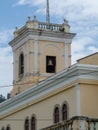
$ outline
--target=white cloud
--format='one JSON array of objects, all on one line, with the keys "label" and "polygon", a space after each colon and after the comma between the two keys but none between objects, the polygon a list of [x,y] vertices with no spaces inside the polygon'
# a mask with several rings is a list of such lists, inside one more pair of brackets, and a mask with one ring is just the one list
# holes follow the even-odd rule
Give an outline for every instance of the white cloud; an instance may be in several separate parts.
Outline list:
[{"label": "white cloud", "polygon": [[[98,46],[96,46],[98,38],[97,39],[98,33],[98,1],[96,0],[76,0],[59,0],[61,1],[55,0],[50,0],[50,12],[51,12],[50,16],[51,16],[53,20],[58,19],[60,20],[57,20],[61,22],[60,18],[61,19],[63,19],[65,17],[69,20],[71,25],[72,25],[72,32],[76,32],[77,34],[76,38],[74,40],[72,47],[72,53],[75,58],[73,59],[76,59],[82,56],[84,56],[90,53],[94,52],[95,49],[96,51]],[[31,0],[18,0],[17,6],[18,5],[27,5],[35,7],[37,7],[36,9],[36,13],[41,14],[43,14],[42,15],[46,13],[46,0],[35,0],[37,1]]]},{"label": "white cloud", "polygon": [[12,51],[10,46],[8,46],[8,43],[11,38],[12,38],[13,30],[4,30],[1,32],[0,33],[0,94],[6,95],[6,94],[10,92],[11,88],[10,87],[4,88],[6,87],[1,87],[2,86],[3,86],[7,85],[12,84],[12,78],[13,80],[12,75]]},{"label": "white cloud", "polygon": [[24,5],[29,3],[29,0],[19,0],[17,3],[17,5]]},{"label": "white cloud", "polygon": [[[9,55],[10,52],[11,54],[11,48],[9,47],[3,47],[5,48],[0,48],[0,86],[4,86],[7,85],[12,84],[12,78],[13,80],[12,75],[12,55]],[[10,93],[11,88],[10,87],[4,88],[6,87],[0,87],[0,93],[4,95],[6,95],[9,91]]]},{"label": "white cloud", "polygon": [[0,46],[4,46],[7,42],[8,44],[8,41],[12,38],[13,30],[13,29],[9,30],[4,30],[1,32],[0,33]]},{"label": "white cloud", "polygon": [[[92,0],[59,0],[61,1],[55,0],[50,0],[50,14],[53,20],[58,19],[60,20],[57,20],[61,22],[60,18],[61,19],[63,19],[65,17],[69,20],[71,25],[72,25],[72,32],[76,32],[77,33],[76,37],[73,42],[72,47],[72,49],[73,61],[77,60],[77,59],[87,55],[94,52],[98,50],[96,44],[97,44],[98,28],[97,24],[98,22],[98,1],[96,0],[90,1]],[[46,12],[46,0],[35,0],[37,1],[31,0],[18,0],[18,5],[22,5],[26,4],[30,6],[37,7],[36,9],[36,13],[41,14],[45,14]]]},{"label": "white cloud", "polygon": [[12,87],[10,87],[10,86],[5,88],[5,85],[13,84],[12,83],[12,78],[13,80],[12,75],[12,70],[13,72],[12,66],[13,68],[12,61],[12,55],[9,55],[10,52],[11,54],[11,48],[10,47],[6,47],[4,48],[0,48],[0,86],[4,86],[4,87],[0,87],[0,94],[6,95],[6,94],[10,92]]},{"label": "white cloud", "polygon": [[[82,15],[80,14],[85,15],[83,16],[94,14],[94,12],[96,16],[96,12],[98,15],[98,8],[97,10],[98,5],[98,1],[97,0],[93,1],[86,0],[86,3],[85,0],[73,0],[75,1],[71,0],[59,0],[61,1],[54,0],[50,0],[50,6],[51,10],[57,14],[64,15],[65,12],[66,14],[66,15],[70,13],[73,14],[77,14],[77,16],[81,16]],[[17,5],[26,5],[26,4],[30,6],[32,5],[33,6],[39,6],[40,9],[43,9],[40,7],[44,7],[42,6],[46,7],[46,0],[35,0],[37,1],[31,0],[18,0]],[[67,11],[69,12],[66,12]],[[81,14],[80,13],[81,11]]]}]

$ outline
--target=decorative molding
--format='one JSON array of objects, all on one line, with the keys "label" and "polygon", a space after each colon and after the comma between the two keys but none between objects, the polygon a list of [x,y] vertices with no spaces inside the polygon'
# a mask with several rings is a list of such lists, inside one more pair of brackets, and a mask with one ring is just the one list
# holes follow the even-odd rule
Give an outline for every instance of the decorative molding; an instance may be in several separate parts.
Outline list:
[{"label": "decorative molding", "polygon": [[69,60],[68,57],[68,45],[69,44],[65,43],[65,68],[67,68],[69,66],[68,61]]},{"label": "decorative molding", "polygon": [[[71,67],[64,70],[52,76],[41,82],[36,85],[35,85],[27,90],[26,90],[15,96],[6,101],[1,104],[0,105],[0,116],[4,115],[2,114],[6,114],[10,113],[16,109],[20,109],[27,106],[26,105],[26,104],[30,104],[31,100],[33,102],[36,100],[40,100],[46,95],[50,94],[55,91],[59,89],[60,90],[68,88],[68,85],[73,83],[77,81],[77,83],[79,83],[79,79],[80,79],[82,75],[82,79],[85,79],[85,76],[87,80],[91,80],[91,77],[93,81],[98,80],[98,66],[90,65],[76,64],[72,66]],[[54,79],[59,79],[57,80],[52,80]],[[80,90],[77,90],[77,94],[78,92]],[[79,87],[78,85],[77,89]],[[77,96],[79,96],[78,93]],[[91,73],[92,72],[94,73]]]},{"label": "decorative molding", "polygon": [[38,72],[38,40],[36,39],[34,39],[34,72]]},{"label": "decorative molding", "polygon": [[81,110],[80,107],[81,109],[80,104],[81,104],[80,101],[80,86],[78,82],[75,86],[76,88],[76,114],[77,116],[81,116]]},{"label": "decorative molding", "polygon": [[46,43],[46,44],[42,46],[41,50],[41,54],[43,54],[43,50],[44,51],[46,47],[51,46],[52,46],[58,49],[60,56],[64,55],[62,53],[62,52],[61,48],[57,45],[50,43]]},{"label": "decorative molding", "polygon": [[25,62],[25,73],[29,73],[30,69],[30,65],[29,56],[29,39],[26,43],[25,52],[27,54],[24,62]]},{"label": "decorative molding", "polygon": [[[12,47],[13,51],[17,49],[17,48],[21,46],[27,41],[31,39],[33,40],[36,39],[34,40],[38,39],[36,40],[41,40],[55,42],[61,42],[69,44],[72,42],[72,38],[68,37],[70,38],[64,37],[59,37],[61,36],[57,37],[54,37],[50,36],[52,37],[46,36],[40,36],[32,34],[28,34],[30,35],[24,35],[22,38],[14,39],[9,43]],[[69,35],[70,35],[70,34],[69,33]]]}]

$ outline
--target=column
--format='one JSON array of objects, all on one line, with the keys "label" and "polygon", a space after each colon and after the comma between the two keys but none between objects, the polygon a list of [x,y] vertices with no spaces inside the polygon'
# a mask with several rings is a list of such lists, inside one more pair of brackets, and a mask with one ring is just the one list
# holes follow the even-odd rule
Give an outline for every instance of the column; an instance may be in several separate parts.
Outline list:
[{"label": "column", "polygon": [[68,61],[68,43],[65,42],[65,68],[67,68],[69,64]]},{"label": "column", "polygon": [[36,39],[34,39],[34,72],[37,73],[38,71],[38,40]]},{"label": "column", "polygon": [[78,82],[75,86],[76,90],[76,114],[77,116],[81,116],[81,112],[80,103],[80,86]]},{"label": "column", "polygon": [[[72,55],[70,54],[69,53],[70,50],[69,49],[69,44],[73,43],[72,42],[72,39],[65,39],[65,43],[64,41],[65,45],[65,55],[64,53],[65,57],[65,68],[69,67],[69,55]],[[71,48],[70,47],[70,49],[71,49]]]},{"label": "column", "polygon": [[25,49],[26,61],[24,58],[24,61],[26,65],[25,70],[25,72],[28,76],[29,72],[29,69],[30,71],[29,64],[30,64],[29,61],[30,63],[29,58],[29,41],[27,39],[26,44],[26,51]]}]

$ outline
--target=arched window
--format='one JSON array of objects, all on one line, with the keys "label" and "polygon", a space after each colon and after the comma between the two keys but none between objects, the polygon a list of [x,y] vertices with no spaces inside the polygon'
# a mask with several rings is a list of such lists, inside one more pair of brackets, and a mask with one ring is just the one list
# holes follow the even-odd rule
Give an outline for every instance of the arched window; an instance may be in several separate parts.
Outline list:
[{"label": "arched window", "polygon": [[25,130],[29,130],[29,121],[28,117],[25,121],[25,126],[24,124]]},{"label": "arched window", "polygon": [[59,108],[57,107],[55,107],[54,112],[54,123],[58,123],[59,121]]},{"label": "arched window", "polygon": [[31,130],[36,130],[36,120],[35,116],[32,116],[31,119]]},{"label": "arched window", "polygon": [[10,126],[8,125],[6,128],[6,130],[10,130]]},{"label": "arched window", "polygon": [[63,104],[62,109],[62,118],[63,122],[65,120],[67,120],[68,116],[67,104]]},{"label": "arched window", "polygon": [[2,126],[1,130],[5,130],[4,126],[3,128]]},{"label": "arched window", "polygon": [[22,52],[19,57],[19,73],[20,75],[24,73],[24,56]]}]

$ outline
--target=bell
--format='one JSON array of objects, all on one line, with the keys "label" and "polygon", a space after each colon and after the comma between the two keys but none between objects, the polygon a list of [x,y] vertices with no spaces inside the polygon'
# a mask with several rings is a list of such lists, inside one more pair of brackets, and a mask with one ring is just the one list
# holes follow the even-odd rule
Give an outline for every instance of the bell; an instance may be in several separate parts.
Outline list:
[{"label": "bell", "polygon": [[50,60],[49,58],[48,65],[53,65],[51,58]]}]

